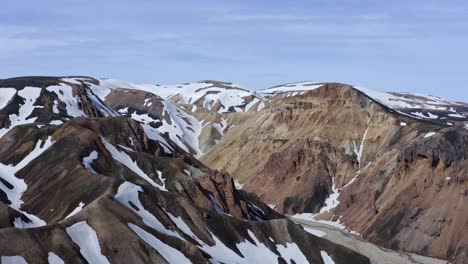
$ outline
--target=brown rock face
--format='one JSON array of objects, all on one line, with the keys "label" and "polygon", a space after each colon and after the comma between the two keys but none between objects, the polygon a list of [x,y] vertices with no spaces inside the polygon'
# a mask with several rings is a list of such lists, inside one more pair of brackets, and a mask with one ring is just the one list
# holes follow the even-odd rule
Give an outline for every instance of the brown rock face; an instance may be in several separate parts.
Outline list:
[{"label": "brown rock face", "polygon": [[467,186],[466,177],[468,148],[467,143],[468,130],[457,127],[448,128],[440,123],[410,118],[386,107],[347,85],[335,84],[326,84],[317,89],[298,93],[294,96],[274,96],[271,103],[264,109],[228,131],[220,143],[201,159],[210,167],[226,170],[249,191],[254,191],[264,202],[275,205],[280,212],[291,214],[302,213],[318,213],[331,193],[338,192],[338,203],[327,213],[317,215],[316,219],[339,221],[374,242],[395,249],[417,253],[463,263],[468,251],[467,236],[458,232],[468,228]]},{"label": "brown rock face", "polygon": [[[281,150],[272,154],[261,170],[260,169],[245,188],[249,191],[262,190],[260,196],[261,199],[277,205],[276,210],[290,214],[301,212],[314,212],[320,209],[323,205],[323,201],[332,193],[331,186],[331,180],[333,176],[338,175],[345,177],[349,170],[353,169],[353,160],[344,154],[338,151],[327,142],[319,139],[306,138],[299,140],[289,147]],[[336,164],[342,164],[342,166],[336,166]],[[266,190],[277,190],[271,192]]]}]

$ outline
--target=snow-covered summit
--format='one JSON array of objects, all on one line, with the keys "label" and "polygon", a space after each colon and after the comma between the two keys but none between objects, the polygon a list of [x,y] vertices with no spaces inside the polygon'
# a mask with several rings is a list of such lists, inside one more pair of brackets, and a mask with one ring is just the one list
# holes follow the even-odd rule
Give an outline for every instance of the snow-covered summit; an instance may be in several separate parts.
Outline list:
[{"label": "snow-covered summit", "polygon": [[269,98],[276,95],[281,94],[288,94],[295,95],[302,91],[313,90],[323,85],[323,83],[318,82],[304,81],[302,82],[297,82],[284,84],[265,89],[259,91],[258,93],[263,95],[265,97]]},{"label": "snow-covered summit", "polygon": [[106,78],[97,79],[99,84],[90,83],[94,92],[104,99],[111,89],[117,89],[119,88],[140,90],[150,92],[172,102],[180,104],[188,104],[203,108],[209,111],[220,112],[241,112],[250,110],[254,106],[259,106],[261,99],[257,94],[240,85],[232,83],[226,82],[208,80],[182,84],[170,85],[148,84],[142,84]]}]

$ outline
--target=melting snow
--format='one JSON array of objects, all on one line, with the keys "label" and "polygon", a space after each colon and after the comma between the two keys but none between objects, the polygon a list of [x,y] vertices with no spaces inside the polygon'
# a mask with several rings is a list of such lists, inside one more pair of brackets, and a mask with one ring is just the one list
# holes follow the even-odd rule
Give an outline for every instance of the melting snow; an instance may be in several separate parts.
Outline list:
[{"label": "melting snow", "polygon": [[130,223],[127,225],[143,240],[147,243],[155,250],[164,258],[170,263],[192,263],[187,257],[175,248],[171,247],[154,236],[138,226]]},{"label": "melting snow", "polygon": [[60,120],[54,120],[49,123],[51,125],[60,125],[64,123]]},{"label": "melting snow", "polygon": [[67,233],[75,244],[79,245],[81,255],[90,263],[109,263],[106,257],[102,255],[100,246],[96,232],[85,222],[87,221],[83,221],[75,224],[71,226],[66,228]]},{"label": "melting snow", "polygon": [[[184,111],[177,108],[176,105],[168,102],[163,102],[164,110],[162,121],[163,125],[157,129],[163,133],[168,132],[170,137],[175,143],[188,152],[187,148],[180,139],[181,139],[193,149],[196,153],[196,158],[203,154],[199,147],[199,137],[201,133],[202,129],[200,122],[195,118]],[[164,117],[167,113],[171,120],[171,124],[168,123]]]},{"label": "melting snow", "polygon": [[299,82],[297,83],[292,83],[274,87],[266,89],[259,91],[260,94],[269,95],[273,95],[285,93],[290,92],[294,92],[310,90],[314,90],[322,86],[324,84],[319,84],[316,82]]},{"label": "melting snow", "polygon": [[173,153],[173,149],[174,150],[167,141],[166,139],[161,136],[161,134],[149,125],[145,124],[141,124],[148,138],[152,140],[158,141],[160,146],[162,147],[164,152],[168,154],[169,154]]},{"label": "melting snow", "polygon": [[[253,232],[249,230],[248,231],[249,236],[254,240],[254,244],[246,240],[238,244],[237,247],[244,257],[242,257],[229,248],[212,233],[210,232],[215,243],[215,245],[211,246],[207,245],[196,236],[181,217],[177,217],[166,211],[167,214],[177,227],[183,232],[197,241],[202,246],[197,246],[210,255],[215,261],[225,263],[276,263],[278,256],[257,239]],[[296,244],[292,243],[286,243],[286,247],[282,245],[277,245],[277,249],[280,254],[288,263],[293,263],[289,260],[293,260],[297,263],[307,263],[307,260]]]},{"label": "melting snow", "polygon": [[68,85],[64,84],[60,84],[58,85],[50,86],[46,88],[47,91],[54,92],[58,97],[60,101],[64,102],[66,106],[67,114],[73,117],[76,117],[85,116],[84,112],[83,111],[80,107],[80,103],[78,99],[77,98],[73,96],[73,88]]},{"label": "melting snow", "polygon": [[338,198],[340,194],[339,191],[339,189],[337,189],[335,183],[334,178],[332,178],[332,192],[329,196],[325,201],[325,206],[321,208],[320,213],[332,211],[331,210],[338,206],[339,202]]},{"label": "melting snow", "polygon": [[76,79],[70,78],[62,78],[61,81],[66,82],[73,84],[81,85],[81,82]]},{"label": "melting snow", "polygon": [[87,89],[86,88],[86,92],[88,97],[92,102],[95,107],[100,111],[103,116],[118,116],[118,113],[116,112],[101,101],[91,90]]},{"label": "melting snow", "polygon": [[458,118],[467,118],[463,115],[457,114],[448,114],[448,116]]},{"label": "melting snow", "polygon": [[158,189],[160,189],[164,191],[168,191],[167,190],[165,186],[165,181],[167,180],[162,177],[162,172],[157,170],[156,173],[157,171],[157,175],[162,184],[162,186]]},{"label": "melting snow", "polygon": [[403,126],[407,126],[407,123],[403,122],[400,122],[400,126],[405,127]]},{"label": "melting snow", "polygon": [[307,259],[297,245],[298,244],[292,243],[286,243],[286,247],[280,244],[277,245],[277,249],[280,254],[286,261],[286,262],[290,264],[295,263],[308,263]]},{"label": "melting snow", "polygon": [[200,241],[196,235],[194,234],[190,228],[179,215],[179,217],[177,217],[173,215],[169,212],[163,209],[169,217],[171,220],[177,227],[179,229],[184,233],[195,240],[199,242],[201,242]]},{"label": "melting snow", "polygon": [[165,188],[157,184],[144,172],[141,169],[136,162],[137,161],[133,161],[129,155],[122,151],[120,151],[116,148],[104,138],[101,138],[102,141],[105,147],[116,161],[118,161],[131,170],[139,176],[155,187],[156,187],[161,190],[165,190]]},{"label": "melting snow", "polygon": [[235,188],[239,190],[243,188],[243,184],[240,183],[236,180],[234,180],[234,182]]},{"label": "melting snow", "polygon": [[[148,226],[156,230],[165,234],[183,239],[177,232],[167,229],[157,218],[144,208],[139,199],[139,192],[143,192],[143,189],[139,186],[127,181],[119,186],[115,199],[125,206],[132,210],[141,217],[143,222]],[[129,204],[130,203],[139,209],[137,210]]]},{"label": "melting snow", "polygon": [[48,260],[49,264],[64,264],[64,262],[59,256],[52,252],[49,252],[48,255]]},{"label": "melting snow", "polygon": [[35,108],[38,108],[38,106],[33,106],[39,96],[40,96],[41,88],[31,87],[26,87],[18,92],[19,96],[25,99],[23,105],[21,105],[18,111],[18,114],[11,114],[9,117],[11,124],[10,128],[5,128],[0,129],[0,138],[7,133],[9,129],[15,126],[29,123],[33,123],[37,118],[37,117],[32,118],[28,118],[31,114]]},{"label": "melting snow", "polygon": [[304,230],[309,233],[319,237],[323,237],[327,235],[328,234],[324,232],[316,229],[311,229],[313,228],[303,226]]},{"label": "melting snow", "polygon": [[435,132],[430,132],[426,134],[425,134],[424,138],[427,138],[432,136],[436,134]]},{"label": "melting snow", "polygon": [[224,131],[227,127],[227,123],[226,119],[222,118],[220,123],[214,123],[212,124],[213,128],[215,128],[222,137],[224,135]]},{"label": "melting snow", "polygon": [[[223,263],[277,263],[278,255],[273,252],[256,238],[256,237],[252,231],[248,230],[248,234],[255,243],[245,240],[236,245],[238,249],[244,257],[242,257],[229,248],[213,234],[211,234],[215,244],[214,246],[209,246],[201,241],[199,241],[202,245],[200,248],[211,256],[215,261]],[[286,247],[282,245],[276,245],[278,251],[283,258],[289,263],[293,260],[297,263],[308,263],[305,257],[298,247],[293,243],[287,243]]]},{"label": "melting snow", "polygon": [[185,169],[183,170],[186,175],[191,177],[192,175],[192,174],[189,170]]},{"label": "melting snow", "polygon": [[85,204],[82,202],[80,202],[78,206],[69,214],[64,218],[66,218],[70,217],[76,214],[80,211],[81,211]]},{"label": "melting snow", "polygon": [[321,256],[324,262],[324,264],[335,264],[335,263],[332,258],[328,255],[328,253],[324,251],[320,251]]},{"label": "melting snow", "polygon": [[224,214],[224,212],[218,204],[213,194],[211,193],[209,193],[209,197],[212,202],[214,208],[216,212],[220,214]]},{"label": "melting snow", "polygon": [[255,104],[259,102],[259,99],[258,98],[254,98],[252,101],[245,106],[245,110],[246,112],[250,110]]},{"label": "melting snow", "polygon": [[12,88],[0,88],[0,110],[6,106],[7,104],[13,97],[16,93],[16,89]]},{"label": "melting snow", "polygon": [[367,127],[364,133],[363,138],[360,144],[359,149],[358,149],[354,140],[353,139],[354,151],[357,157],[359,164],[361,163],[361,160],[364,148],[364,142],[365,142],[368,130],[368,128]]},{"label": "melting snow", "polygon": [[291,216],[294,218],[301,219],[314,222],[320,223],[328,225],[335,227],[339,229],[345,230],[350,232],[352,233],[355,231],[349,231],[344,225],[340,223],[340,219],[341,217],[336,221],[320,220],[316,220],[313,218],[317,215],[316,214],[306,213],[302,213],[300,214],[296,214]]},{"label": "melting snow", "polygon": [[411,112],[412,115],[419,117],[431,119],[435,119],[440,118],[436,115],[434,115],[428,112],[427,111],[427,115],[422,114],[424,113],[418,112]]},{"label": "melting snow", "polygon": [[98,158],[98,152],[94,150],[88,155],[90,156],[84,157],[82,162],[85,168],[90,172],[94,174],[97,174],[95,170],[92,168],[91,163]]},{"label": "melting snow", "polygon": [[2,264],[27,264],[26,260],[23,257],[19,256],[2,256],[1,259],[0,258]]},{"label": "melting snow", "polygon": [[[20,162],[16,166],[10,165],[5,165],[0,163],[0,177],[2,178],[12,185],[14,187],[12,189],[8,188],[3,182],[0,182],[0,189],[6,193],[8,199],[11,203],[10,207],[19,211],[29,218],[33,222],[25,222],[20,218],[15,219],[14,223],[16,227],[23,228],[42,226],[46,224],[43,220],[35,216],[22,211],[20,209],[22,202],[21,197],[27,189],[27,185],[23,179],[17,178],[15,174],[23,168],[40,155],[54,143],[49,136],[46,141],[38,141],[35,148]],[[41,147],[42,143],[44,145]]]},{"label": "melting snow", "polygon": [[257,111],[258,111],[262,110],[265,106],[265,104],[262,100],[262,103],[261,101],[257,107]]},{"label": "melting snow", "polygon": [[230,87],[228,88],[212,86],[214,84],[207,82],[200,82],[177,85],[140,84],[112,79],[100,79],[100,83],[98,86],[94,85],[91,86],[93,90],[101,98],[105,98],[111,89],[123,88],[140,90],[154,93],[167,100],[176,95],[178,95],[180,102],[184,104],[195,103],[200,104],[204,109],[211,110],[212,105],[217,102],[221,102],[221,106],[218,112],[226,112],[231,108],[242,111],[238,106],[246,105],[244,97],[252,96],[253,93],[236,84],[222,84]]}]

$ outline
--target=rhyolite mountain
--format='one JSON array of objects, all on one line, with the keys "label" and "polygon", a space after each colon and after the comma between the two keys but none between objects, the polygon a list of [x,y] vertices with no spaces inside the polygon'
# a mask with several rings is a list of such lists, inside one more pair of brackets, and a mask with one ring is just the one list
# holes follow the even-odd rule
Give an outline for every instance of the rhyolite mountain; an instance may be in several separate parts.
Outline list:
[{"label": "rhyolite mountain", "polygon": [[327,223],[355,233],[376,244],[401,251],[411,252],[464,264],[468,255],[467,216],[468,184],[465,180],[468,169],[468,105],[436,97],[402,93],[384,93],[344,84],[307,82],[285,84],[255,92],[235,84],[210,80],[178,85],[139,84],[109,79],[74,76],[70,77],[23,77],[0,80],[0,249],[2,261],[25,261],[29,263],[109,263],[204,263],[209,262],[232,263],[330,263],[368,263],[372,261],[359,253],[320,237],[290,220],[295,218]]}]

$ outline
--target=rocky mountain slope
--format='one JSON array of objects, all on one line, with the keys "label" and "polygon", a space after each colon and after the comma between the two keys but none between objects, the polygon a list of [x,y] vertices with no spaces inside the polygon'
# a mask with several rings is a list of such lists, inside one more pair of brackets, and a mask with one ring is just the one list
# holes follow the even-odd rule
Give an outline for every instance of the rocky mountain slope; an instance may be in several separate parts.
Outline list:
[{"label": "rocky mountain slope", "polygon": [[[254,194],[238,189],[228,173],[211,169],[200,162],[192,155],[199,155],[196,139],[202,138],[195,128],[200,117],[182,108],[187,102],[170,101],[154,92],[130,87],[109,87],[97,79],[86,77],[61,78],[53,77],[24,77],[0,80],[0,242],[1,263],[259,263],[370,263],[368,258],[352,250],[311,234],[265,204]],[[264,99],[260,97],[244,99],[244,105],[259,100],[253,104],[260,105]],[[223,116],[212,104],[206,111],[215,117]],[[234,103],[238,107],[245,113],[247,107]],[[217,122],[210,121],[209,125],[215,129]]]}]

